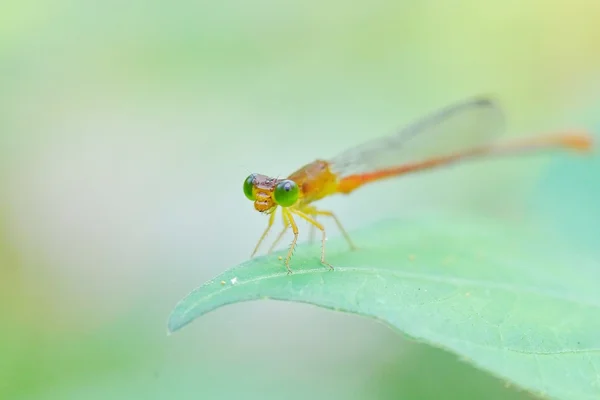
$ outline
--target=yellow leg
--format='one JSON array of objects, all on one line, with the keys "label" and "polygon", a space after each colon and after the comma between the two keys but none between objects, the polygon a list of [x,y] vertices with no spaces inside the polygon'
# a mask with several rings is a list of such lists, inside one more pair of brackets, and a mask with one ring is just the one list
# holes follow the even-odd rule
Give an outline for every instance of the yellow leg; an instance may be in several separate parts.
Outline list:
[{"label": "yellow leg", "polygon": [[[316,232],[316,228],[315,225],[311,224],[310,226],[309,241],[309,242],[312,246],[312,244],[314,241],[314,237]],[[316,221],[316,218],[315,219]]]},{"label": "yellow leg", "polygon": [[297,241],[299,233],[297,225],[294,219],[290,213],[288,209],[282,208],[282,212],[286,217],[293,231],[294,237],[290,246],[287,257],[286,256],[285,264],[289,274],[292,272],[289,265],[290,260],[295,248]]},{"label": "yellow leg", "polygon": [[330,269],[334,269],[331,265],[325,261],[325,248],[326,234],[324,226],[315,220],[315,219],[301,211],[296,209],[289,209],[290,212],[295,214],[302,218],[308,222],[313,225],[322,232],[322,244],[321,259],[321,263],[330,268]]},{"label": "yellow leg", "polygon": [[336,215],[329,211],[325,211],[319,210],[313,207],[306,207],[302,209],[306,214],[311,215],[316,217],[318,215],[327,216],[333,218],[333,219],[340,230],[349,244],[349,245],[352,250],[356,250],[357,246],[353,243],[349,235],[342,225]]},{"label": "yellow leg", "polygon": [[276,210],[274,210],[270,215],[267,227],[263,233],[255,247],[255,248],[250,257],[250,258],[254,257],[254,256],[258,250],[261,244],[267,235],[273,224],[275,219],[275,214]]},{"label": "yellow leg", "polygon": [[290,225],[285,212],[283,212],[282,215],[283,222],[284,226],[283,229],[277,237],[276,239],[271,246],[268,252],[268,254],[272,253],[278,243],[283,237]]}]

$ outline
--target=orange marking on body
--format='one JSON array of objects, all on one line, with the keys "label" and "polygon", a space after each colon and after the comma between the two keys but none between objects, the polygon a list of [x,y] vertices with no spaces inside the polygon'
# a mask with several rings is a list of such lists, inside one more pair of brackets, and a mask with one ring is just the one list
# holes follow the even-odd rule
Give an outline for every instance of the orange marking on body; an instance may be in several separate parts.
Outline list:
[{"label": "orange marking on body", "polygon": [[562,143],[565,147],[580,151],[588,151],[592,149],[593,145],[593,138],[589,133],[585,132],[581,132],[577,134],[568,134],[562,136]]},{"label": "orange marking on body", "polygon": [[438,166],[445,165],[468,158],[485,155],[502,155],[539,150],[546,148],[561,147],[572,149],[578,151],[588,151],[593,147],[592,136],[582,131],[582,133],[574,133],[543,136],[490,145],[471,148],[459,153],[429,159],[365,173],[350,175],[339,180],[337,189],[339,193],[347,194],[366,184],[388,178],[399,176],[407,173],[430,169]]},{"label": "orange marking on body", "polygon": [[479,150],[475,150],[468,153],[464,153],[457,155],[453,155],[431,159],[419,162],[410,163],[396,167],[380,170],[362,174],[356,174],[345,177],[339,181],[337,190],[341,193],[347,194],[360,187],[365,184],[384,179],[394,177],[415,171],[429,169],[440,165],[449,163],[481,151]]}]

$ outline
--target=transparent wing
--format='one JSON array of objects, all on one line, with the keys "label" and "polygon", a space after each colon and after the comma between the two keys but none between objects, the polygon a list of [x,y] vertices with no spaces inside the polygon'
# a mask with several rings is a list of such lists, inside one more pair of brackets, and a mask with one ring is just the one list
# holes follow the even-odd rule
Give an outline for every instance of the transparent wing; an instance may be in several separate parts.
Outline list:
[{"label": "transparent wing", "polygon": [[503,113],[499,105],[489,98],[475,98],[446,107],[430,115],[403,129],[397,134],[373,140],[348,150],[330,160],[331,165],[336,174],[340,176],[367,172],[425,160],[459,152],[489,143],[503,131],[505,126]]}]

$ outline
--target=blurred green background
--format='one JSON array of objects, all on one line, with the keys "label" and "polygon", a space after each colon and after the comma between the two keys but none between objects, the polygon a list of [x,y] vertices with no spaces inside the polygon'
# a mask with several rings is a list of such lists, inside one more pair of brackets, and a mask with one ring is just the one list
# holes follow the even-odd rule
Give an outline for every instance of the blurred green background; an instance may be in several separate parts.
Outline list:
[{"label": "blurred green background", "polygon": [[[242,194],[242,181],[251,172],[282,176],[318,157],[330,158],[349,146],[387,134],[440,107],[472,95],[491,94],[505,106],[509,124],[506,137],[572,127],[599,128],[600,51],[600,3],[586,0],[562,1],[550,0],[478,2],[466,1],[277,2],[273,0],[200,2],[28,0],[0,3],[0,308],[0,399],[227,399],[306,398],[321,399],[474,398],[525,399],[529,396],[439,350],[411,342],[373,321],[298,304],[257,302],[235,305],[205,316],[180,333],[166,337],[166,319],[173,306],[187,292],[224,269],[247,259],[266,223]],[[325,199],[323,206],[335,210],[350,231],[389,216],[418,218],[419,213],[483,213],[517,223],[541,223],[585,249],[595,250],[593,221],[599,222],[600,186],[591,184],[600,174],[599,162],[591,169],[573,157],[540,157],[523,160],[486,162],[375,185],[345,198]]]}]

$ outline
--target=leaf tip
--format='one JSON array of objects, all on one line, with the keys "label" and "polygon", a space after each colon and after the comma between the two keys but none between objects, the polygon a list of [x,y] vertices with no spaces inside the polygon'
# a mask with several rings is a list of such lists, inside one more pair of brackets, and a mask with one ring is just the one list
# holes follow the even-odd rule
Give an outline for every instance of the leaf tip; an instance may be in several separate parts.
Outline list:
[{"label": "leaf tip", "polygon": [[168,319],[167,324],[167,336],[169,336],[179,330],[188,323],[190,322],[185,320],[184,320],[179,316],[172,312]]},{"label": "leaf tip", "polygon": [[177,327],[172,325],[170,317],[167,323],[166,331],[166,335],[167,337],[172,335],[178,328]]}]

